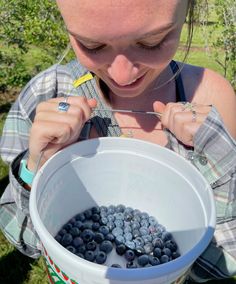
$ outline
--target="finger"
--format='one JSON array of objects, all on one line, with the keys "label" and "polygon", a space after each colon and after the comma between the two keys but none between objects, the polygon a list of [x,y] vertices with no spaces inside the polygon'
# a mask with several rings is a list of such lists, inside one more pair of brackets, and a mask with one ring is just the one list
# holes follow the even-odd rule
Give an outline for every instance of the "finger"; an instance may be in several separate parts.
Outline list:
[{"label": "finger", "polygon": [[183,126],[183,131],[184,135],[179,135],[182,137],[178,137],[176,138],[182,141],[185,145],[190,146],[194,146],[194,137],[196,133],[201,125],[201,123],[196,123],[190,122],[192,123],[185,123]]},{"label": "finger", "polygon": [[163,103],[159,101],[155,101],[153,104],[153,109],[156,113],[157,112],[163,113],[165,111],[166,105]]},{"label": "finger", "polygon": [[37,114],[35,118],[34,122],[50,122],[57,123],[59,128],[61,123],[67,123],[71,128],[73,133],[75,130],[76,129],[81,128],[84,123],[83,118],[83,112],[82,110],[77,108],[76,110],[77,114],[76,115],[68,113],[66,113],[66,115],[63,113],[50,112],[46,112],[42,111]]},{"label": "finger", "polygon": [[58,127],[58,123],[45,121],[41,122],[35,122],[32,126],[30,134],[30,141],[34,141],[36,145],[37,144],[40,145],[40,150],[44,149],[47,145],[49,143],[57,144],[61,144],[65,143],[70,139],[71,133],[71,127],[66,123],[60,123],[60,127]]}]

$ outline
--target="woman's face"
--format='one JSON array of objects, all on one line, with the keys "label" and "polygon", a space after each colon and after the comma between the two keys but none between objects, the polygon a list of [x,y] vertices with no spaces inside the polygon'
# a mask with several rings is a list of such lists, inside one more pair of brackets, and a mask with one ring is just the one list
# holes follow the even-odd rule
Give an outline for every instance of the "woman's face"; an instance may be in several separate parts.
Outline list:
[{"label": "woman's face", "polygon": [[173,57],[178,46],[181,29],[185,19],[188,0],[92,0],[57,0],[58,5],[68,30],[71,43],[77,57],[81,63],[89,70],[93,72],[107,84],[113,94],[120,97],[135,97],[145,92],[159,75],[167,66]]}]

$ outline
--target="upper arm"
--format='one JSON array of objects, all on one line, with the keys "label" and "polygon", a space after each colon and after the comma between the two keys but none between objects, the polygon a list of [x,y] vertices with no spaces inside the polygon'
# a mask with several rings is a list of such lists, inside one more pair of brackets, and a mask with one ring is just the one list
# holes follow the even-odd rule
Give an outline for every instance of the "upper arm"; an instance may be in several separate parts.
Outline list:
[{"label": "upper arm", "polygon": [[211,70],[203,68],[192,66],[189,65],[183,73],[185,90],[189,101],[195,102],[199,104],[210,105],[214,105],[220,114],[224,122],[227,129],[234,139],[236,139],[236,96],[233,88],[229,82],[225,78],[219,74]]}]

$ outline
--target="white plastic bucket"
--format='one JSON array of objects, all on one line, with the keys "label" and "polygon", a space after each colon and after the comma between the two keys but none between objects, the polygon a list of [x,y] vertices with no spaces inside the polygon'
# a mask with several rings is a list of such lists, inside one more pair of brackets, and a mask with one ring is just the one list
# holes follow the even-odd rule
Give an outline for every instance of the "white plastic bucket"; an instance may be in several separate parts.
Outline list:
[{"label": "white plastic bucket", "polygon": [[[98,138],[77,143],[61,151],[51,158],[39,171],[34,180],[30,197],[30,212],[33,224],[40,238],[44,248],[44,254],[52,283],[106,284],[133,283],[151,284],[168,283],[182,283],[191,265],[206,248],[213,237],[215,222],[215,209],[214,200],[211,188],[195,167],[172,151],[154,144],[135,139],[123,138]],[[80,258],[68,251],[55,241],[54,237],[60,228],[70,219],[78,213],[95,205],[111,205],[122,204],[145,211],[156,218],[172,234],[178,245],[181,257],[164,264],[153,267],[132,269],[118,269],[92,263]]]}]

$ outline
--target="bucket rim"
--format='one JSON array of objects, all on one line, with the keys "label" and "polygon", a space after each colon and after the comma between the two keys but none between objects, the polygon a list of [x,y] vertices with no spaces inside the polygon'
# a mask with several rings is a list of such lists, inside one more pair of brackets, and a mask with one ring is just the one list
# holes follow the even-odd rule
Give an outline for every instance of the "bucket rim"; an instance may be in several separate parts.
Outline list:
[{"label": "bucket rim", "polygon": [[[45,169],[51,160],[64,153],[64,150],[60,150],[45,163],[36,175],[33,181],[29,205],[30,213],[34,227],[41,229],[36,231],[42,243],[47,251],[52,250],[58,260],[60,259],[60,255],[63,255],[63,260],[73,261],[73,266],[80,265],[81,269],[85,269],[94,273],[96,272],[111,280],[124,280],[129,281],[153,279],[158,277],[165,276],[188,267],[196,260],[196,255],[200,255],[206,248],[213,236],[216,222],[216,217],[214,198],[213,193],[210,186],[205,179],[195,167],[190,163],[187,165],[202,178],[206,186],[210,202],[209,206],[212,208],[211,212],[205,232],[201,238],[191,250],[178,258],[167,263],[152,267],[142,268],[138,268],[134,270],[123,268],[118,269],[101,265],[82,259],[70,252],[56,241],[52,235],[48,231],[41,220],[38,210],[34,210],[37,208],[36,199],[36,191],[37,185]],[[171,150],[150,142],[132,138],[106,137],[100,137],[78,142],[65,148],[65,149],[78,147],[79,144],[89,143],[91,145],[102,143],[111,142],[118,140],[122,143],[136,143],[145,144],[151,147],[158,148],[170,155],[178,157],[178,159],[182,159],[184,163],[188,162],[184,158]]]}]

